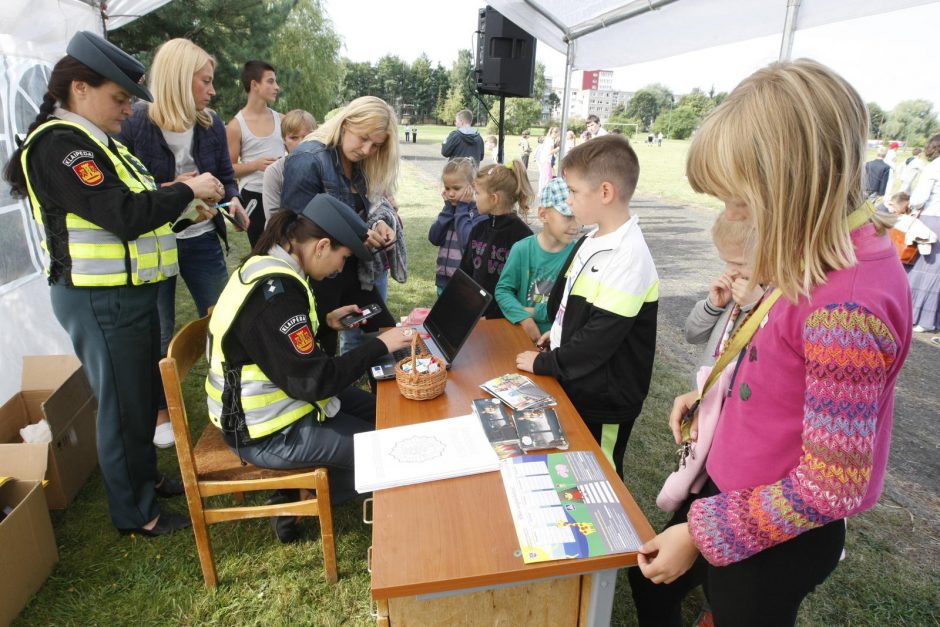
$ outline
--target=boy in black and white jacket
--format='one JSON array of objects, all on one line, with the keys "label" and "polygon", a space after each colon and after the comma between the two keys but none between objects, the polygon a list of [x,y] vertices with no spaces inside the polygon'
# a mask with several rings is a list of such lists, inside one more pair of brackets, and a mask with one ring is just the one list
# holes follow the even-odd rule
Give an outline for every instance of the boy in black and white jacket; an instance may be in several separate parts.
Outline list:
[{"label": "boy in black and white jacket", "polygon": [[639,175],[639,161],[626,139],[616,135],[603,135],[572,149],[560,165],[569,187],[568,203],[580,223],[598,225],[578,242],[555,283],[548,305],[549,317],[554,317],[552,329],[539,340],[542,352],[528,351],[517,355],[517,368],[538,374],[551,374],[557,378],[601,447],[622,477],[627,440],[648,392],[654,360],[659,281],[653,260],[636,218],[630,214],[630,203]]}]

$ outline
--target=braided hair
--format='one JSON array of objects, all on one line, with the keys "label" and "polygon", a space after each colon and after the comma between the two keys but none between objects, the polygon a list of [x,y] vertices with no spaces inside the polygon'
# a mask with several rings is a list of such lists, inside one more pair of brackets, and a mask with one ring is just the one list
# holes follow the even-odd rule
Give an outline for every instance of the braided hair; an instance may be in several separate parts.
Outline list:
[{"label": "braided hair", "polygon": [[[52,71],[47,88],[37,115],[27,131],[27,136],[52,116],[57,105],[68,109],[72,81],[84,82],[93,87],[98,87],[105,83],[107,79],[73,57],[66,55],[57,62]],[[26,179],[21,162],[22,148],[21,141],[17,138],[18,147],[11,156],[3,173],[5,180],[10,184],[12,195],[19,198],[27,197]]]}]

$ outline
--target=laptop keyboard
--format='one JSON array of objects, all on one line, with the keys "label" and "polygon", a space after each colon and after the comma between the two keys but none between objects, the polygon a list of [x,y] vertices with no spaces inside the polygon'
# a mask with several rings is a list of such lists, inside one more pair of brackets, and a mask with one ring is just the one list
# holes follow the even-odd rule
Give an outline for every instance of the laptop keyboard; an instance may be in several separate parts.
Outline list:
[{"label": "laptop keyboard", "polygon": [[[401,360],[406,358],[410,358],[411,354],[410,345],[409,347],[396,350],[391,354],[396,363]],[[428,352],[424,344],[423,339],[419,337],[416,348],[416,355],[421,356],[427,356]]]}]

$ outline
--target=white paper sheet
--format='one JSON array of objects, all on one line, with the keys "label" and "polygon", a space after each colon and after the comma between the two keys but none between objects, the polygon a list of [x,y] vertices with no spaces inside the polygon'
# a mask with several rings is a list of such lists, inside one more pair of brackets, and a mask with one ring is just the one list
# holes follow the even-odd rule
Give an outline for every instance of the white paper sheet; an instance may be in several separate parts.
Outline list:
[{"label": "white paper sheet", "polygon": [[499,470],[499,460],[488,440],[478,419],[471,414],[464,416],[356,434],[354,440],[356,490],[361,493],[394,487]]}]

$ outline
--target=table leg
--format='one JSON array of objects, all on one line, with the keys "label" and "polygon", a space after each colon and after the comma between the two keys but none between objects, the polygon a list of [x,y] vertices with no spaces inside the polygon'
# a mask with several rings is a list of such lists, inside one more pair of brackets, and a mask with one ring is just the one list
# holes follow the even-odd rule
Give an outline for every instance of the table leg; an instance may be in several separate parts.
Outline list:
[{"label": "table leg", "polygon": [[581,623],[582,627],[606,627],[610,625],[612,617],[612,609],[618,569],[608,569],[610,570],[597,571],[583,576]]}]

